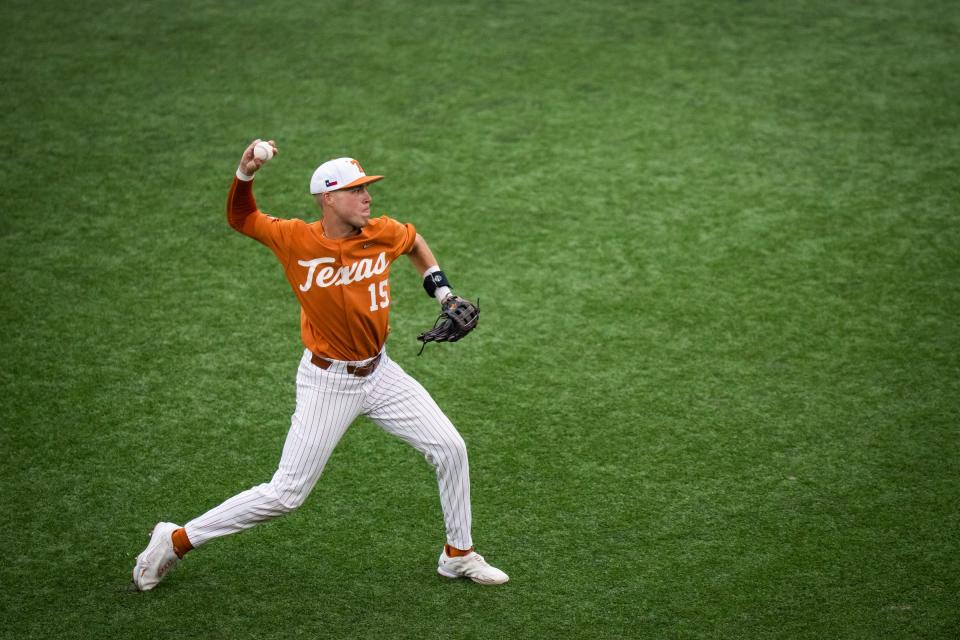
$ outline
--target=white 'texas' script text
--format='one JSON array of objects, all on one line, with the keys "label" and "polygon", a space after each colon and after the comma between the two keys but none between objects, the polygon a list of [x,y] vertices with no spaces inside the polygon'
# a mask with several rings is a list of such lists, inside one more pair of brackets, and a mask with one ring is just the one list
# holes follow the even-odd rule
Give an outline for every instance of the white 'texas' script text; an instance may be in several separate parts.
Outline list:
[{"label": "white 'texas' script text", "polygon": [[323,257],[310,260],[298,260],[298,264],[307,268],[306,281],[298,286],[301,292],[305,292],[311,289],[314,282],[320,287],[339,286],[361,281],[383,273],[387,270],[388,264],[385,253],[381,252],[375,260],[371,258],[365,258],[348,265],[344,265],[337,269],[331,266],[321,266],[336,262],[333,257]]}]

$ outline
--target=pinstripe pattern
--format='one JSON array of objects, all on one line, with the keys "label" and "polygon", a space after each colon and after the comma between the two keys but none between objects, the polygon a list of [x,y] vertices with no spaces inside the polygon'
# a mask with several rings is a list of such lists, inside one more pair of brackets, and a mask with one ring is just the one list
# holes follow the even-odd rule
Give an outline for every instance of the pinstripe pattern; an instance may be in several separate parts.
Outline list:
[{"label": "pinstripe pattern", "polygon": [[435,467],[447,535],[447,543],[459,549],[472,548],[469,467],[466,448],[463,439],[426,390],[385,354],[384,362],[378,368],[367,396],[365,414],[387,432],[400,438],[422,453],[430,464]]},{"label": "pinstripe pattern", "polygon": [[303,504],[318,480],[330,456],[346,430],[358,415],[367,415],[384,430],[400,438],[421,452],[435,468],[447,534],[447,544],[466,550],[472,546],[469,471],[466,449],[463,439],[424,388],[385,354],[374,374],[362,379],[345,372],[346,363],[336,362],[326,371],[310,363],[311,352],[305,351],[297,373],[297,403],[278,467],[270,482],[258,485],[231,498],[185,525],[187,535],[195,548],[213,539],[247,529],[262,521],[288,513]]}]

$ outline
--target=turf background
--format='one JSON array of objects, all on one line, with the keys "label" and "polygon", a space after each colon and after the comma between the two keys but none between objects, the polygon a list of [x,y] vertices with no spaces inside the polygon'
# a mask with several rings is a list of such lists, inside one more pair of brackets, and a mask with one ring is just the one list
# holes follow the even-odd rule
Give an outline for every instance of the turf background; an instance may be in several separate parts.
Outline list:
[{"label": "turf background", "polygon": [[[17,638],[480,638],[954,638],[958,632],[960,205],[960,10],[946,1],[768,3],[764,2],[291,2],[8,2],[0,22],[2,144],[0,239],[0,511],[2,637]],[[252,137],[275,138],[282,154],[257,176],[257,200],[270,214],[313,217],[307,182],[316,163],[349,154],[388,178],[374,187],[375,210],[416,223],[461,293],[482,300],[483,323],[467,341],[417,354],[414,337],[436,313],[407,263],[394,268],[391,354],[436,396],[470,444],[476,538],[483,552],[513,577],[503,589],[442,582],[432,574],[443,531],[431,470],[418,455],[362,419],[348,432],[309,501],[296,514],[199,550],[149,595],[127,593],[129,570],[155,520],[183,521],[272,474],[288,423],[299,347],[296,305],[270,253],[226,227],[222,202],[240,152]]]}]

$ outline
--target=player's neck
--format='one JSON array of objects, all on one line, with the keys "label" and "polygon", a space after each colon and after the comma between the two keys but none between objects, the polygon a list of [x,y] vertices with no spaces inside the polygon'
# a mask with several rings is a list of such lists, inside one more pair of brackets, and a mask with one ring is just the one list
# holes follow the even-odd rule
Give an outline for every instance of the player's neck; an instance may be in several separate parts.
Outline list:
[{"label": "player's neck", "polygon": [[337,240],[357,235],[361,232],[360,228],[348,224],[342,221],[332,219],[325,216],[320,219],[324,237],[331,240]]}]

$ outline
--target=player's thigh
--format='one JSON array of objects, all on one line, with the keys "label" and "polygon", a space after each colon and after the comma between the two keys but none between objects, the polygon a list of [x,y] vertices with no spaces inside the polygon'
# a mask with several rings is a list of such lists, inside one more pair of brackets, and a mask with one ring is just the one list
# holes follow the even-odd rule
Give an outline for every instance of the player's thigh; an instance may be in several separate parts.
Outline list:
[{"label": "player's thigh", "polygon": [[459,454],[465,448],[462,438],[452,423],[425,388],[391,359],[383,365],[384,371],[377,385],[376,400],[366,415],[387,432],[402,439],[419,450],[426,452],[443,451]]},{"label": "player's thigh", "polygon": [[346,430],[360,413],[363,399],[362,389],[355,377],[342,373],[330,373],[308,362],[302,363],[297,378],[297,398],[296,407],[291,419],[291,426],[284,445],[280,468],[289,472],[311,475],[320,471]]}]

